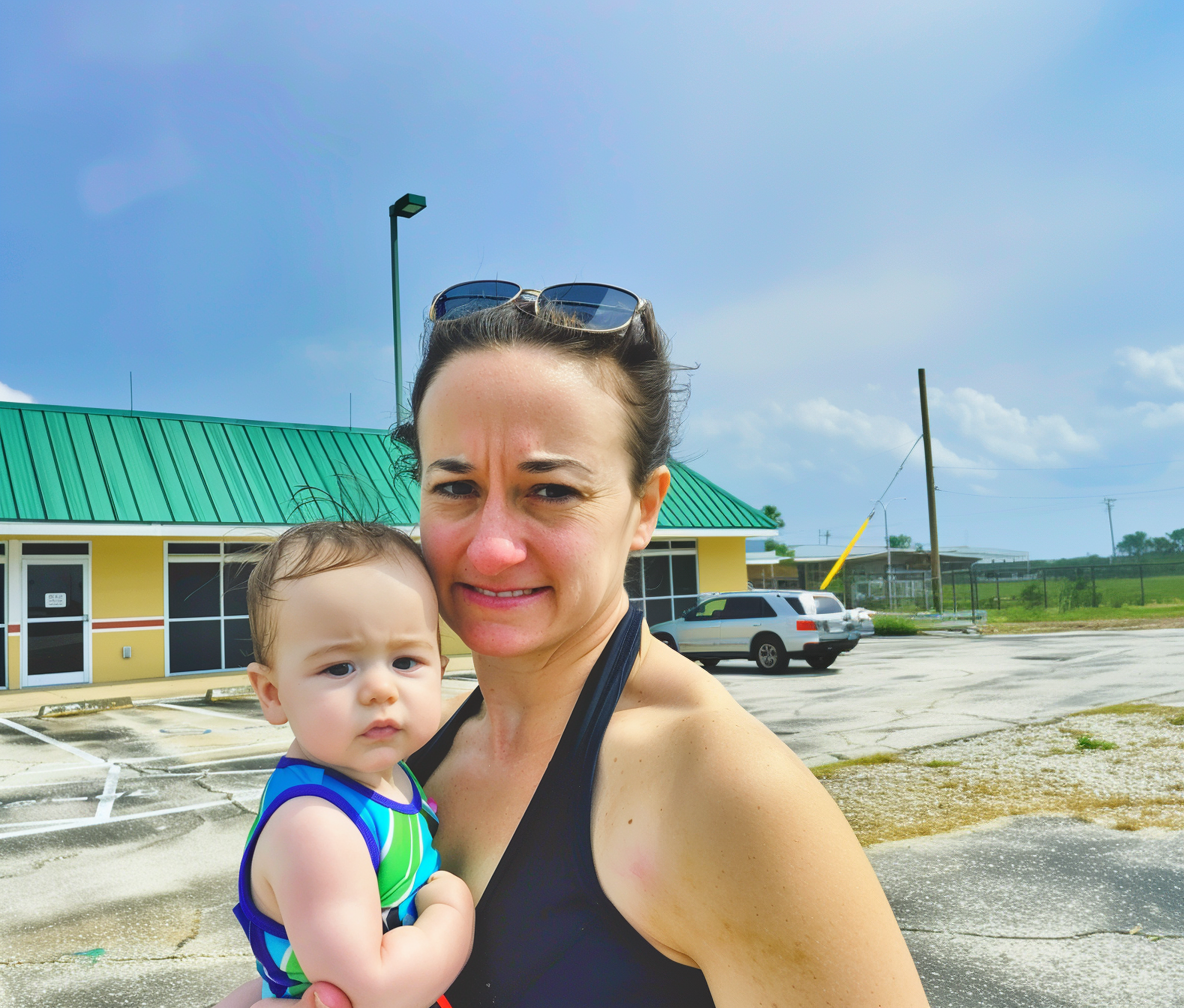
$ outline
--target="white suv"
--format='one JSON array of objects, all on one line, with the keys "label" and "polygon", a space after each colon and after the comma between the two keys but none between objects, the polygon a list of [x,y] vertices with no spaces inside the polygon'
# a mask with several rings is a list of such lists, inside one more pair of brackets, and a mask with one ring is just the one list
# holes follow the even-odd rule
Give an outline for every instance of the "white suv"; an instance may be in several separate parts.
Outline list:
[{"label": "white suv", "polygon": [[860,622],[849,615],[840,600],[831,593],[802,591],[748,591],[712,595],[676,619],[650,627],[654,636],[679,652],[711,669],[723,658],[751,659],[765,672],[784,672],[790,658],[802,659],[814,669],[828,668],[840,653],[853,649],[860,640]]}]

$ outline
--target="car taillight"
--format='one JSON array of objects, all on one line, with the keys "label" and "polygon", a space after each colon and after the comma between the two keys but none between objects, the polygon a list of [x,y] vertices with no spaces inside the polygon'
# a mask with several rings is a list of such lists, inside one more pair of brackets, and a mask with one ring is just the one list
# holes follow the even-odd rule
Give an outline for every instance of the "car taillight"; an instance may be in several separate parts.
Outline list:
[{"label": "car taillight", "polygon": [[816,631],[816,623],[812,620],[797,620],[796,627],[798,631]]}]

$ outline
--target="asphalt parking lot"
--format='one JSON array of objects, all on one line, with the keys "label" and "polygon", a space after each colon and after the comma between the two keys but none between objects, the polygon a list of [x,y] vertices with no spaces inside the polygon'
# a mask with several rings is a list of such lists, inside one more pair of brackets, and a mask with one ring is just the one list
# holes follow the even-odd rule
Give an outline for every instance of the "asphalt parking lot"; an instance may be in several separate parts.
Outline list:
[{"label": "asphalt parking lot", "polygon": [[[288,730],[267,725],[253,702],[217,703],[181,698],[80,717],[46,720],[29,711],[0,718],[0,867],[6,898],[0,908],[0,1003],[34,1008],[208,1006],[254,972],[252,960],[230,911],[241,846],[267,773],[289,741]],[[916,956],[935,1008],[1096,1008],[1119,1004],[1184,1006],[1184,848],[1181,834],[1162,830],[1122,833],[1057,817],[1023,817],[960,833],[878,845],[868,850]],[[1164,697],[1181,689],[1184,630],[1144,632],[866,641],[831,669],[762,677],[751,665],[724,663],[716,671],[731,692],[811,763],[953,739],[1106,703]],[[451,691],[472,684],[450,679]]]}]

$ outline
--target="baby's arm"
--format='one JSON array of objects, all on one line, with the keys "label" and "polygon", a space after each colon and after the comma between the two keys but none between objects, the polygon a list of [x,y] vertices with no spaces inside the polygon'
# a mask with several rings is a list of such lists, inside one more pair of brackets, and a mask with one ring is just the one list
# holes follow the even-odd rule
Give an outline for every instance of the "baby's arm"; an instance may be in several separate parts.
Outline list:
[{"label": "baby's arm", "polygon": [[254,878],[270,888],[299,963],[310,980],[330,982],[341,989],[355,1008],[423,1008],[436,1000],[459,974],[471,949],[474,915],[472,898],[464,883],[447,873],[437,873],[416,898],[421,914],[414,925],[395,928],[382,935],[377,888],[368,850],[357,828],[336,808],[320,799],[305,797],[286,802],[265,826],[256,849]]}]

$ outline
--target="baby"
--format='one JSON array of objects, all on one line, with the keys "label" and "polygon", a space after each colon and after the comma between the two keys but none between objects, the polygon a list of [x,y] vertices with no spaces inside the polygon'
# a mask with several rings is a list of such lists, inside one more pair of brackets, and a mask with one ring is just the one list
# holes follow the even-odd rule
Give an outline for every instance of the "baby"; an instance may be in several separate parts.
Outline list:
[{"label": "baby", "polygon": [[[247,934],[262,978],[262,997],[333,1001],[337,986],[357,1008],[419,1008],[448,1002],[442,995],[463,967],[471,948],[474,917],[472,896],[462,880],[442,870],[432,840],[436,818],[404,760],[434,734],[440,722],[442,662],[439,645],[436,597],[417,545],[403,533],[383,525],[351,522],[315,522],[287,530],[263,554],[249,580],[248,603],[255,658],[247,671],[269,723],[289,723],[295,739],[268,782],[242,858],[236,915]],[[226,998],[219,1008],[262,1007],[259,982],[251,982]]]}]

